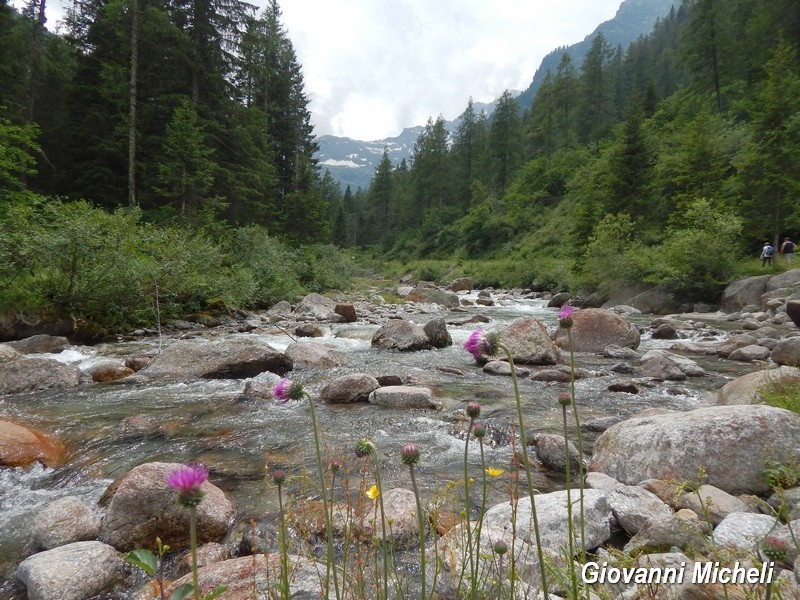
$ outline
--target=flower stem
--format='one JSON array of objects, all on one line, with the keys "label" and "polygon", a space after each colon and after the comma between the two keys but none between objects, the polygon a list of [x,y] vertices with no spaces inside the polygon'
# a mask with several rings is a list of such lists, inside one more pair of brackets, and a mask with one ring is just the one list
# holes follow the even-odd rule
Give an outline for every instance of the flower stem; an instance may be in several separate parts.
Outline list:
[{"label": "flower stem", "polygon": [[567,417],[567,408],[566,404],[562,404],[562,417],[564,432],[566,476],[567,512],[568,542],[568,569],[572,586],[572,593],[568,594],[573,598],[577,598],[578,585],[577,580],[577,575],[573,559],[575,555],[574,546],[574,530],[571,493],[571,458],[568,438]]},{"label": "flower stem", "polygon": [[388,581],[389,577],[388,573],[389,569],[388,552],[388,542],[386,534],[386,519],[384,511],[383,488],[380,475],[380,467],[377,452],[371,455],[374,462],[376,477],[376,482],[379,490],[378,501],[380,508],[381,527],[382,545],[381,543],[383,562],[383,586],[384,600],[388,600]]},{"label": "flower stem", "polygon": [[465,524],[467,536],[467,551],[469,563],[470,583],[470,597],[475,597],[477,585],[477,575],[475,567],[475,561],[472,541],[471,512],[469,486],[468,453],[469,443],[474,423],[474,418],[470,418],[469,426],[465,444],[463,467],[464,471],[465,511]]},{"label": "flower stem", "polygon": [[575,384],[575,365],[573,345],[571,329],[567,329],[568,338],[570,350],[570,390],[571,406],[576,426],[579,458],[578,469],[578,473],[580,496],[580,501],[581,547],[580,551],[581,559],[581,563],[585,562],[586,547],[585,540],[584,507],[584,485],[583,444],[580,421],[576,403]]},{"label": "flower stem", "polygon": [[191,557],[192,565],[192,578],[194,594],[194,598],[201,598],[198,580],[197,554],[196,511],[196,506],[189,506],[190,536]]},{"label": "flower stem", "polygon": [[412,489],[414,493],[416,502],[419,534],[420,556],[421,600],[426,600],[427,596],[426,589],[426,569],[425,546],[425,535],[424,516],[422,510],[422,505],[416,480],[414,465],[410,463],[409,468],[412,485]]},{"label": "flower stem", "polygon": [[542,547],[537,514],[535,503],[533,482],[529,463],[528,456],[523,414],[520,395],[517,374],[513,357],[509,348],[504,344],[500,342],[499,347],[503,350],[507,357],[510,365],[518,418],[520,440],[523,459],[523,464],[526,475],[529,496],[531,504],[531,517],[533,524],[541,577],[542,583],[542,590],[545,600],[549,600],[547,585],[547,576]]},{"label": "flower stem", "polygon": [[278,493],[280,524],[280,536],[279,540],[281,557],[281,600],[287,600],[290,598],[288,560],[285,517],[284,509],[282,499],[282,486],[278,484]]},{"label": "flower stem", "polygon": [[329,598],[329,586],[331,571],[333,576],[333,583],[335,595],[338,600],[340,596],[339,591],[337,572],[334,562],[333,531],[331,517],[329,513],[325,478],[315,410],[313,401],[309,394],[304,391],[306,397],[310,408],[310,413],[314,437],[317,467],[317,472],[320,485],[320,493],[322,498],[326,529],[327,550],[326,561],[326,592],[325,597]]}]

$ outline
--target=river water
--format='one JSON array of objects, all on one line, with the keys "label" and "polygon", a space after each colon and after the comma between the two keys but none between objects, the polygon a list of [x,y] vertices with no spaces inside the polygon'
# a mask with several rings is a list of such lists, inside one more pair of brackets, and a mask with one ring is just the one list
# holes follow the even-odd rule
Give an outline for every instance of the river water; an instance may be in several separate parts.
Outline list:
[{"label": "river water", "polygon": [[[265,484],[265,469],[281,468],[293,473],[314,473],[314,454],[307,402],[291,402],[281,406],[267,400],[240,399],[244,380],[206,380],[184,383],[95,384],[67,390],[0,398],[0,416],[56,435],[67,443],[70,459],[62,468],[0,469],[0,580],[12,577],[36,513],[58,497],[75,494],[93,505],[113,480],[139,464],[152,461],[183,462],[198,460],[210,467],[211,481],[229,493],[242,517],[255,516],[274,510],[276,500]],[[400,376],[403,380],[432,388],[443,410],[392,410],[365,404],[330,406],[317,402],[317,414],[327,457],[351,465],[353,444],[361,436],[372,438],[379,450],[385,487],[409,486],[408,472],[399,461],[399,449],[409,441],[421,448],[419,480],[428,499],[438,493],[448,480],[463,478],[464,440],[456,432],[464,429],[463,409],[468,401],[479,399],[483,408],[481,420],[501,432],[517,422],[511,377],[485,375],[461,346],[475,326],[448,326],[454,345],[444,349],[407,353],[373,351],[369,342],[378,325],[334,324],[316,342],[330,345],[347,354],[348,366],[332,369],[297,369],[288,376],[303,383],[314,396],[328,379],[350,372]],[[576,365],[602,376],[576,381],[577,403],[583,423],[606,416],[628,417],[644,409],[654,407],[683,411],[710,404],[706,394],[734,377],[757,368],[709,357],[693,357],[709,374],[682,382],[659,382],[634,394],[609,392],[610,366],[616,362],[596,355],[576,355]],[[528,436],[538,432],[564,432],[558,394],[569,389],[565,384],[519,380]],[[517,299],[495,307],[471,307],[465,311],[490,317],[489,329],[528,315],[538,318],[552,331],[556,326],[556,310],[546,307],[545,301]],[[158,338],[118,344],[71,348],[51,358],[84,366],[103,356],[118,356],[158,346]],[[512,455],[509,444],[486,446],[486,463],[506,468]],[[284,350],[293,340],[277,330],[263,337],[278,350]],[[725,337],[724,321],[716,320],[702,334],[718,341]],[[667,348],[674,342],[653,340],[645,333],[639,352],[656,347]],[[477,444],[470,444],[470,468],[480,468]],[[416,314],[410,317],[422,323],[434,315]],[[634,318],[645,328],[652,317],[641,316]],[[258,378],[275,382],[279,378],[266,372]],[[464,311],[436,316],[465,317]],[[590,433],[585,442],[590,450],[593,439]],[[570,438],[576,433],[570,423]]]}]

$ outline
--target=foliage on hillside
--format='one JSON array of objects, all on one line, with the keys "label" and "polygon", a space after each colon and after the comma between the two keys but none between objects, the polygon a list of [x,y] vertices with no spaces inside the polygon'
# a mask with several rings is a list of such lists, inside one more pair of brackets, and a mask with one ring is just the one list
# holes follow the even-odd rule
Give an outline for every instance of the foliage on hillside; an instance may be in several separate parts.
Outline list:
[{"label": "foliage on hillside", "polygon": [[[518,107],[506,93],[491,120],[475,114],[470,103],[449,143],[443,132],[444,119],[430,120],[418,141],[412,163],[396,169],[381,163],[371,188],[355,198],[354,218],[362,225],[358,243],[394,260],[442,259],[461,264],[460,274],[496,273],[490,279],[501,285],[542,284],[592,288],[607,293],[621,284],[642,281],[663,285],[678,297],[711,300],[736,273],[738,259],[757,256],[762,241],[800,235],[800,59],[795,41],[800,39],[800,7],[793,1],[738,0],[722,3],[705,0],[689,0],[658,23],[654,31],[622,52],[597,35],[579,71],[564,53],[556,71],[548,73],[531,107]],[[493,261],[490,270],[474,261]]]},{"label": "foliage on hillside", "polygon": [[739,258],[757,255],[762,240],[800,235],[800,14],[795,0],[688,0],[627,49],[611,47],[601,35],[594,38],[579,70],[564,53],[555,71],[547,73],[532,105],[521,107],[510,93],[503,93],[490,120],[468,105],[451,137],[442,118],[430,119],[416,143],[412,161],[394,167],[385,155],[368,190],[341,190],[328,174],[321,176],[313,159],[315,147],[301,70],[274,0],[257,16],[247,2],[195,0],[178,5],[162,0],[75,2],[60,35],[45,32],[42,5],[33,3],[20,14],[4,2],[0,6],[0,301],[11,310],[42,308],[113,323],[145,322],[156,300],[176,315],[216,297],[238,306],[255,306],[344,282],[348,266],[333,246],[363,251],[383,263],[417,261],[421,271],[472,275],[485,285],[543,285],[605,292],[632,281],[662,284],[678,298],[709,300],[735,275]]}]

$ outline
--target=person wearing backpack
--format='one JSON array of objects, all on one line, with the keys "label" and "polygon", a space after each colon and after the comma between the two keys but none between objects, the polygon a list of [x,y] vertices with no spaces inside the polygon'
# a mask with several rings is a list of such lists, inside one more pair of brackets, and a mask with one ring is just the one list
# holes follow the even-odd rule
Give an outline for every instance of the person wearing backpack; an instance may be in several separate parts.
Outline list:
[{"label": "person wearing backpack", "polygon": [[784,255],[784,259],[787,266],[791,267],[793,254],[795,245],[790,239],[789,237],[786,237],[783,242],[780,248],[780,252]]},{"label": "person wearing backpack", "polygon": [[762,260],[762,268],[766,266],[768,263],[771,268],[773,266],[773,262],[774,248],[771,244],[769,240],[765,240],[760,256]]}]

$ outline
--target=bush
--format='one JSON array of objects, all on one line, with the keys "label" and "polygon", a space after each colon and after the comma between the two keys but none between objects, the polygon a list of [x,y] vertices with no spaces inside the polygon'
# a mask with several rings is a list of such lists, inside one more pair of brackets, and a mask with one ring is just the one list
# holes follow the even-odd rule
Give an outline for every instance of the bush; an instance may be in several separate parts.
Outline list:
[{"label": "bush", "polygon": [[5,233],[0,249],[0,303],[13,311],[41,311],[93,321],[106,326],[118,327],[154,323],[157,313],[163,318],[174,317],[203,308],[208,298],[216,297],[232,305],[245,305],[254,294],[255,286],[250,271],[236,268],[218,246],[203,235],[190,229],[162,228],[139,223],[139,211],[121,210],[111,214],[86,202],[62,202],[53,198],[37,202],[7,206],[2,216]]}]

